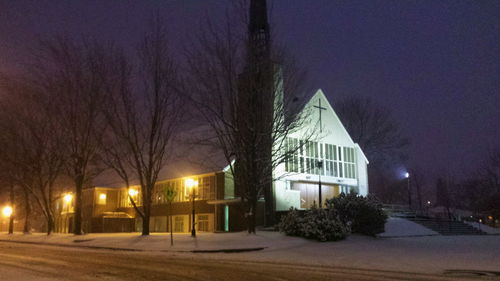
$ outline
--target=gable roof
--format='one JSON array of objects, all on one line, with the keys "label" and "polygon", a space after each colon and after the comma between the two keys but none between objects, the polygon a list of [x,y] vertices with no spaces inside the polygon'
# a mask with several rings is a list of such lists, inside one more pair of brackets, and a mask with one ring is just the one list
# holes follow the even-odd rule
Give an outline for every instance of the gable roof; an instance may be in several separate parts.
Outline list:
[{"label": "gable roof", "polygon": [[359,148],[359,151],[361,151],[362,155],[368,165],[369,162],[366,156],[360,146],[356,143],[355,143],[343,124],[341,119],[340,119],[335,111],[331,105],[328,99],[322,90],[320,88],[316,90],[315,94],[311,97],[307,103],[306,103],[304,108],[308,107],[313,106],[313,102],[314,100],[319,98],[324,101],[325,101],[325,105],[321,105],[326,107],[331,113],[333,113],[334,117],[339,123],[342,131],[355,146]]}]

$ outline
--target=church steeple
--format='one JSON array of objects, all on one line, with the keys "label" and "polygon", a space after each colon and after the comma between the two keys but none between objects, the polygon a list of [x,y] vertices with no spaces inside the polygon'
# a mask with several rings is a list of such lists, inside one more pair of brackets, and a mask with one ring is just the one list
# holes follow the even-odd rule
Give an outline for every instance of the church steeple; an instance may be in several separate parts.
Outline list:
[{"label": "church steeple", "polygon": [[262,60],[269,60],[270,40],[270,31],[267,14],[267,7],[266,0],[250,0],[249,27],[248,33],[249,37],[249,44],[251,55],[253,59]]}]

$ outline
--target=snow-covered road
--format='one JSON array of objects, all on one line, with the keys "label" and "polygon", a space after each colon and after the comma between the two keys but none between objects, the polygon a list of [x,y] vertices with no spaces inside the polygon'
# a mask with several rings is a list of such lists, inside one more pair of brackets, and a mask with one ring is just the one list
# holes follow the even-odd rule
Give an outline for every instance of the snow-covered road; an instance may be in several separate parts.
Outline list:
[{"label": "snow-covered road", "polygon": [[415,273],[378,270],[365,270],[352,267],[321,267],[309,265],[305,266],[272,262],[264,262],[246,261],[230,258],[232,254],[226,255],[225,259],[215,259],[210,257],[191,254],[181,254],[150,252],[138,252],[82,249],[65,247],[30,245],[8,242],[0,242],[0,280],[16,281],[21,280],[232,280],[325,280],[479,280],[476,276],[461,278],[452,275]]}]

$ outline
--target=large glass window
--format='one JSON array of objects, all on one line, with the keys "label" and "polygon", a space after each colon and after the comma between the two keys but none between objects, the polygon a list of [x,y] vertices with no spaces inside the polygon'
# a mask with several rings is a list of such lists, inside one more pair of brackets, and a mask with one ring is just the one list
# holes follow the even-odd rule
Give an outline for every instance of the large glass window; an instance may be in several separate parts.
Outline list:
[{"label": "large glass window", "polygon": [[[285,163],[285,171],[290,172],[301,173],[346,178],[356,178],[356,162],[355,151],[353,147],[346,147],[312,141],[303,141],[293,138],[288,138],[286,144],[287,157]],[[321,160],[322,165],[318,165]]]}]

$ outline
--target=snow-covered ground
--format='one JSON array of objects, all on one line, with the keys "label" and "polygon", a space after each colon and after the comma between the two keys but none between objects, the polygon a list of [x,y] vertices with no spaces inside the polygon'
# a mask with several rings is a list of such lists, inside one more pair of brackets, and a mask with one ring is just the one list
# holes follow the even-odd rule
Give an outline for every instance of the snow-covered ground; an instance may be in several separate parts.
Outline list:
[{"label": "snow-covered ground", "polygon": [[390,217],[387,221],[385,225],[385,232],[378,235],[380,237],[408,237],[421,236],[440,235],[436,232],[421,225],[411,221],[402,218]]},{"label": "snow-covered ground", "polygon": [[[148,237],[143,237],[136,233],[110,234],[89,234],[81,236],[76,236],[69,234],[55,234],[48,237],[42,234],[23,235],[19,234],[9,235],[0,233],[0,240],[10,240],[70,245],[111,247],[148,250],[136,254],[145,255],[181,255],[196,258],[222,259],[321,265],[371,269],[377,269],[429,273],[440,273],[446,270],[479,270],[500,271],[500,235],[470,236],[432,236],[389,238],[376,238],[357,235],[351,235],[346,240],[335,242],[317,242],[295,237],[289,237],[277,232],[259,232],[255,235],[249,235],[241,231],[240,233],[200,233],[196,239],[191,238],[188,234],[174,234],[175,247],[170,247],[168,233],[156,233]],[[181,251],[241,248],[266,248],[259,251],[235,253],[193,253]]]},{"label": "snow-covered ground", "polygon": [[52,234],[48,236],[45,234],[39,233],[28,235],[17,233],[13,235],[9,235],[4,233],[0,235],[0,240],[10,240],[41,243],[48,244],[59,244],[75,246],[101,247],[123,249],[154,251],[173,251],[177,252],[192,251],[234,249],[247,249],[254,248],[281,247],[296,244],[304,244],[307,240],[297,238],[287,237],[277,233],[260,232],[256,235],[250,235],[244,232],[239,232],[235,233],[198,233],[196,238],[192,238],[190,234],[186,233],[174,234],[174,246],[170,246],[170,233],[153,233],[148,236],[143,236],[138,233],[96,233],[77,236],[70,234]]},{"label": "snow-covered ground", "polygon": [[500,229],[498,228],[494,228],[484,224],[476,222],[464,222],[468,224],[489,234],[500,235]]}]

